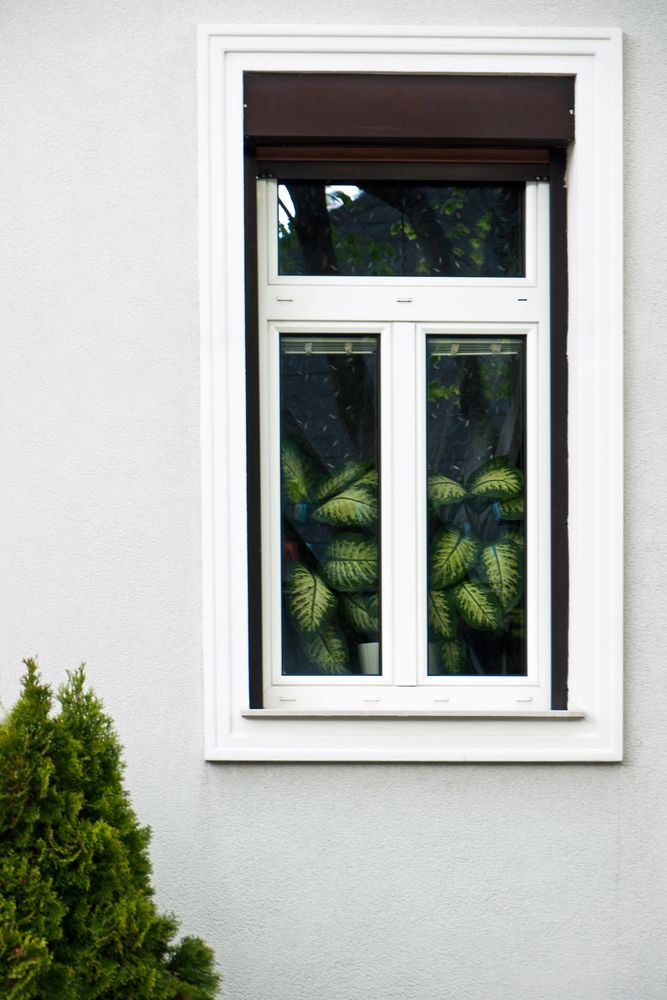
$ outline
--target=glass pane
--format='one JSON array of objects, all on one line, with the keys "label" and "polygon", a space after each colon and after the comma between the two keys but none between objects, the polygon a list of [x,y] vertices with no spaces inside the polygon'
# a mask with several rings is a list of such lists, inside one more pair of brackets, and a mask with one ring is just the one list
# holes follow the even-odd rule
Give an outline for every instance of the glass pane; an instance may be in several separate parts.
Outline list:
[{"label": "glass pane", "polygon": [[281,335],[280,350],[282,529],[282,671],[288,674],[380,674],[379,513],[379,341],[378,337]]},{"label": "glass pane", "polygon": [[524,215],[525,185],[521,183],[489,183],[431,184],[373,181],[356,185],[312,180],[278,183],[278,268],[281,275],[521,277],[524,273]]},{"label": "glass pane", "polygon": [[428,670],[429,675],[526,675],[525,612],[525,527],[524,456],[525,428],[525,343],[522,337],[492,338],[475,336],[463,338],[427,337],[427,388],[429,629]]}]

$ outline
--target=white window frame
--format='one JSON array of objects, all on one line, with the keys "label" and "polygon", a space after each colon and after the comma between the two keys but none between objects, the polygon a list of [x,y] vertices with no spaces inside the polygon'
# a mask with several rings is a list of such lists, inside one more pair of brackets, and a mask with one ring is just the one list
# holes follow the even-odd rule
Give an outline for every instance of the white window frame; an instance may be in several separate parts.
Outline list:
[{"label": "white window frame", "polygon": [[[293,281],[277,275],[277,184],[273,179],[258,182],[258,271],[262,508],[263,708],[314,712],[467,711],[523,713],[551,708],[550,532],[549,253],[549,184],[526,183],[526,278],[389,278],[300,277]],[[527,509],[532,512],[527,524],[527,675],[513,677],[427,676],[427,631],[425,373],[426,336],[521,336],[526,342],[526,379]],[[279,339],[282,333],[308,335],[374,335],[380,339],[381,537],[382,676],[296,676],[282,675]]]},{"label": "white window frame", "polygon": [[[621,35],[616,29],[519,30],[498,29],[344,28],[204,26],[200,28],[200,139],[202,351],[202,441],[204,656],[206,699],[206,755],[209,760],[506,761],[621,760],[622,753],[622,474]],[[414,708],[318,714],[309,711],[248,708],[248,622],[245,466],[245,389],[243,237],[243,72],[244,71],[567,74],[576,76],[577,138],[568,158],[569,392],[570,518],[569,711],[516,711],[505,708],[423,710]]]}]

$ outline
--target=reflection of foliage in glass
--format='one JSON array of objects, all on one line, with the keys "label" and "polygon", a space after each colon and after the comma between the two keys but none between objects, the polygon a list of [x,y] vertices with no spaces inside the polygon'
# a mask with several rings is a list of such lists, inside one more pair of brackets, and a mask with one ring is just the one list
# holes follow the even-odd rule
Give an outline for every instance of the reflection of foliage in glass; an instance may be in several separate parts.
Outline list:
[{"label": "reflection of foliage in glass", "polygon": [[412,182],[367,182],[361,187],[349,186],[357,195],[319,181],[284,183],[279,190],[288,192],[294,208],[291,212],[285,195],[279,202],[285,221],[279,220],[279,271],[284,274],[326,274],[383,276],[420,275],[502,276],[523,274],[522,184],[433,184],[427,186]]},{"label": "reflection of foliage in glass", "polygon": [[456,406],[460,405],[459,399],[461,391],[460,386],[455,383],[447,385],[436,379],[431,379],[428,384],[428,401],[431,402],[440,399],[449,401],[454,400]]},{"label": "reflection of foliage in glass", "polygon": [[[457,221],[446,229],[447,236],[452,242],[454,246],[453,252],[455,256],[461,258],[468,255],[472,263],[481,271],[485,261],[484,249],[487,236],[492,232],[494,219],[498,214],[498,203],[472,220],[465,201],[470,199],[470,190],[460,186],[452,188],[452,196],[443,202],[435,200],[431,202],[432,207],[442,216],[448,218],[452,217]],[[499,203],[504,193],[502,186],[492,189]],[[502,225],[503,220],[496,219],[496,223]]]},{"label": "reflection of foliage in glass", "polygon": [[295,231],[285,224],[279,221],[278,228],[279,251],[280,257],[280,269],[281,273],[299,273],[299,242]]},{"label": "reflection of foliage in glass", "polygon": [[499,354],[485,357],[480,360],[479,373],[482,386],[486,399],[490,403],[497,399],[510,399],[513,391],[513,378],[511,357]]}]

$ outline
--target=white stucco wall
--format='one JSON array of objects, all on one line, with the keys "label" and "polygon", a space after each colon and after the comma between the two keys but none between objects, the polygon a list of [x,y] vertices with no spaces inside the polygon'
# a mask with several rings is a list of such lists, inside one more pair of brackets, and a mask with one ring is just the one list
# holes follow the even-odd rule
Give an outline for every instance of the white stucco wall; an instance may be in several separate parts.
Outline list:
[{"label": "white stucco wall", "polygon": [[[8,706],[16,695],[21,657],[38,653],[46,678],[58,683],[80,660],[115,719],[127,752],[127,780],[140,818],[152,826],[155,878],[160,902],[213,944],[226,975],[225,996],[230,1000],[659,1000],[667,996],[667,841],[664,565],[667,476],[666,392],[667,238],[667,10],[661,0],[553,2],[479,0],[472,6],[441,0],[341,0],[334,9],[322,0],[230,2],[135,0],[5,0],[0,7],[0,310],[0,422],[4,447],[0,499],[0,698]],[[201,652],[195,25],[199,22],[329,22],[333,16],[344,23],[619,26],[626,34],[627,695],[626,760],[623,765],[210,765],[203,762]]]}]

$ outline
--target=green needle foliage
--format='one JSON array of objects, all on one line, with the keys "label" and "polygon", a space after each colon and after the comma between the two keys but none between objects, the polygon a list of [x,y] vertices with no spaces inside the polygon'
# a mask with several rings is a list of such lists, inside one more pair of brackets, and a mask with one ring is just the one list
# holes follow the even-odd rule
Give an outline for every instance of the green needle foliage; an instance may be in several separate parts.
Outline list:
[{"label": "green needle foliage", "polygon": [[0,728],[0,995],[11,1000],[214,1000],[219,982],[211,949],[197,937],[173,942],[179,924],[173,916],[159,913],[154,902],[148,848],[151,831],[139,825],[122,784],[123,765],[120,745],[112,724],[95,695],[86,688],[83,667],[73,673],[58,694],[60,712],[54,715],[51,689],[41,681],[34,661],[27,660],[21,698]]}]

